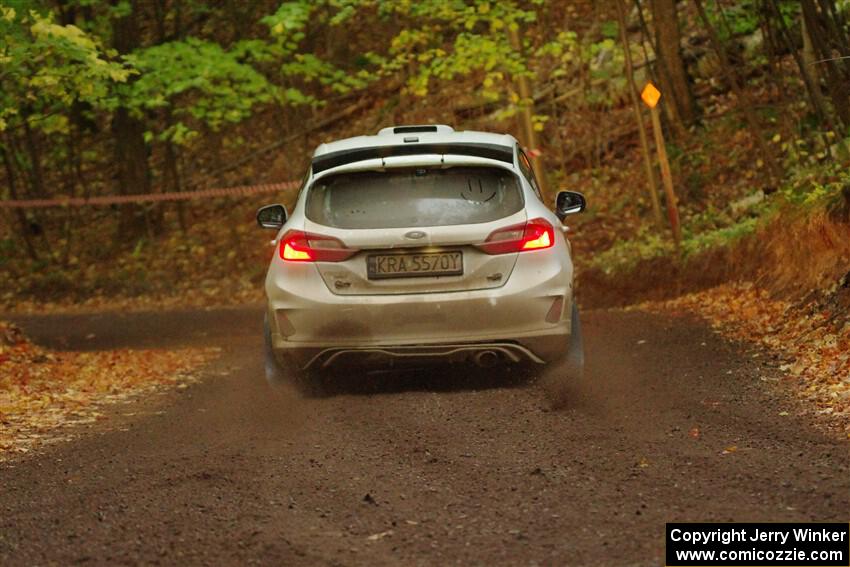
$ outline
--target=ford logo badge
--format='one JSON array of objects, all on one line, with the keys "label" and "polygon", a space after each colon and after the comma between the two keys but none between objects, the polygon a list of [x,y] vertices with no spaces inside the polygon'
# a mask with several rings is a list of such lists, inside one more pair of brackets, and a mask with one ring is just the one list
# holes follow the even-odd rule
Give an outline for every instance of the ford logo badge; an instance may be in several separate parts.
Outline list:
[{"label": "ford logo badge", "polygon": [[404,234],[404,237],[410,239],[420,239],[425,237],[426,233],[422,231],[411,231]]}]

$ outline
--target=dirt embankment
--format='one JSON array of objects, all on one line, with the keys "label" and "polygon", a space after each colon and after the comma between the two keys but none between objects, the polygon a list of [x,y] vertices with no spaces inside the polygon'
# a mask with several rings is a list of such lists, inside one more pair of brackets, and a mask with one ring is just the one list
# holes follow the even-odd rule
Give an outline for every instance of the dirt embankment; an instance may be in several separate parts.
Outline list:
[{"label": "dirt embankment", "polygon": [[846,311],[850,303],[850,199],[845,206],[817,214],[789,213],[778,215],[772,222],[729,246],[716,247],[683,260],[667,257],[660,257],[639,262],[632,270],[608,273],[598,268],[585,269],[580,276],[580,294],[583,305],[595,307],[621,306],[647,300],[661,300],[735,281],[750,281],[774,296],[797,303],[826,302]]}]

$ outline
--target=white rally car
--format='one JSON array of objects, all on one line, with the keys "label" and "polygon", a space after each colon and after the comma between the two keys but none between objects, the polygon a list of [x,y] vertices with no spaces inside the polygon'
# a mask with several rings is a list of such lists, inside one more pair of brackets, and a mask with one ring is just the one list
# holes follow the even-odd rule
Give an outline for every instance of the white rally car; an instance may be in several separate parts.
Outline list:
[{"label": "white rally car", "polygon": [[374,136],[360,136],[318,146],[291,215],[282,205],[269,205],[257,211],[258,224],[276,231],[275,251],[267,273],[266,365],[269,378],[301,378],[314,371],[364,365],[381,367],[431,361],[473,362],[481,366],[511,363],[551,364],[569,357],[582,357],[578,312],[574,299],[574,269],[562,219],[585,208],[584,196],[566,190],[557,194],[554,213],[544,202],[527,155],[513,136],[471,131],[457,132],[445,125],[387,127]]}]

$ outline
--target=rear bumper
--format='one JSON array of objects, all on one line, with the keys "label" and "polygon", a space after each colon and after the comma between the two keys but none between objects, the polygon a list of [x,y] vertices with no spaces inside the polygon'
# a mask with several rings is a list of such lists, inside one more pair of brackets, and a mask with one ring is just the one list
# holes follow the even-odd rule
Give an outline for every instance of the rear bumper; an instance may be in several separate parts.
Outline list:
[{"label": "rear bumper", "polygon": [[561,359],[566,355],[569,336],[560,334],[536,338],[531,341],[501,341],[447,344],[344,346],[310,346],[285,344],[272,347],[275,355],[286,359],[288,363],[302,369],[319,370],[355,366],[370,366],[385,365],[400,366],[433,362],[466,363],[478,361],[480,356],[493,355],[501,362],[519,364],[524,363],[545,364]]},{"label": "rear bumper", "polygon": [[541,364],[545,362],[526,347],[516,343],[497,342],[493,343],[477,343],[434,345],[415,345],[356,347],[332,347],[321,350],[302,366],[308,369],[326,369],[344,366],[385,364],[396,365],[437,361],[444,362],[466,362],[480,360],[484,356],[491,356],[495,359],[515,363],[529,362]]},{"label": "rear bumper", "polygon": [[[358,361],[465,360],[488,347],[507,361],[551,362],[564,356],[569,342],[572,301],[572,266],[551,254],[528,253],[521,255],[511,276],[504,286],[496,289],[438,293],[344,296],[331,293],[313,264],[286,265],[284,270],[270,269],[266,282],[272,347],[275,353],[300,367],[325,367]],[[553,304],[560,299],[561,310],[552,317]]]}]

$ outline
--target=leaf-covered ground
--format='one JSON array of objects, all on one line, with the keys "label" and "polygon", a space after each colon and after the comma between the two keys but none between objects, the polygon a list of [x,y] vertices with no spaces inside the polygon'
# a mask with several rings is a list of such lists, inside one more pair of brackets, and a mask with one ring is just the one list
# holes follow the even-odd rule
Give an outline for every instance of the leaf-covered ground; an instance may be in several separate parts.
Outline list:
[{"label": "leaf-covered ground", "polygon": [[687,295],[668,301],[642,303],[637,308],[652,311],[692,312],[704,316],[716,330],[727,338],[764,347],[774,354],[789,380],[796,383],[800,396],[818,413],[829,417],[850,436],[850,321],[840,307],[814,308],[772,299],[766,291],[749,284],[727,284],[709,290]]},{"label": "leaf-covered ground", "polygon": [[6,306],[4,312],[17,314],[86,313],[110,311],[119,311],[123,312],[194,308],[211,308],[263,303],[264,297],[263,291],[255,285],[245,285],[229,280],[208,281],[209,286],[204,289],[181,292],[179,289],[172,293],[157,295],[137,295],[133,296],[121,295],[110,296],[104,295],[95,295],[82,300],[60,299],[55,301],[17,300],[13,306]]},{"label": "leaf-covered ground", "polygon": [[[142,237],[129,241],[104,235],[103,223],[113,223],[113,219],[96,210],[82,210],[75,212],[84,222],[74,236],[75,242],[80,241],[80,249],[61,259],[66,242],[57,241],[55,257],[37,261],[24,257],[9,258],[0,247],[0,311],[22,313],[30,312],[83,311],[101,310],[105,307],[142,309],[237,304],[258,300],[262,294],[262,281],[273,250],[268,241],[275,236],[256,227],[254,216],[257,206],[278,200],[289,203],[288,197],[275,195],[267,198],[255,198],[222,213],[222,203],[193,206],[193,213],[199,217],[184,232],[172,231],[159,237]],[[52,218],[63,211],[44,211],[41,217]],[[173,210],[165,218],[172,221]]]},{"label": "leaf-covered ground", "polygon": [[72,425],[88,424],[104,418],[103,409],[107,404],[124,401],[139,395],[170,387],[183,388],[196,379],[192,372],[215,356],[216,349],[140,350],[122,350],[91,352],[57,352],[34,345],[15,325],[0,321],[0,460],[14,453],[25,453],[38,446],[66,437],[65,428]]}]

